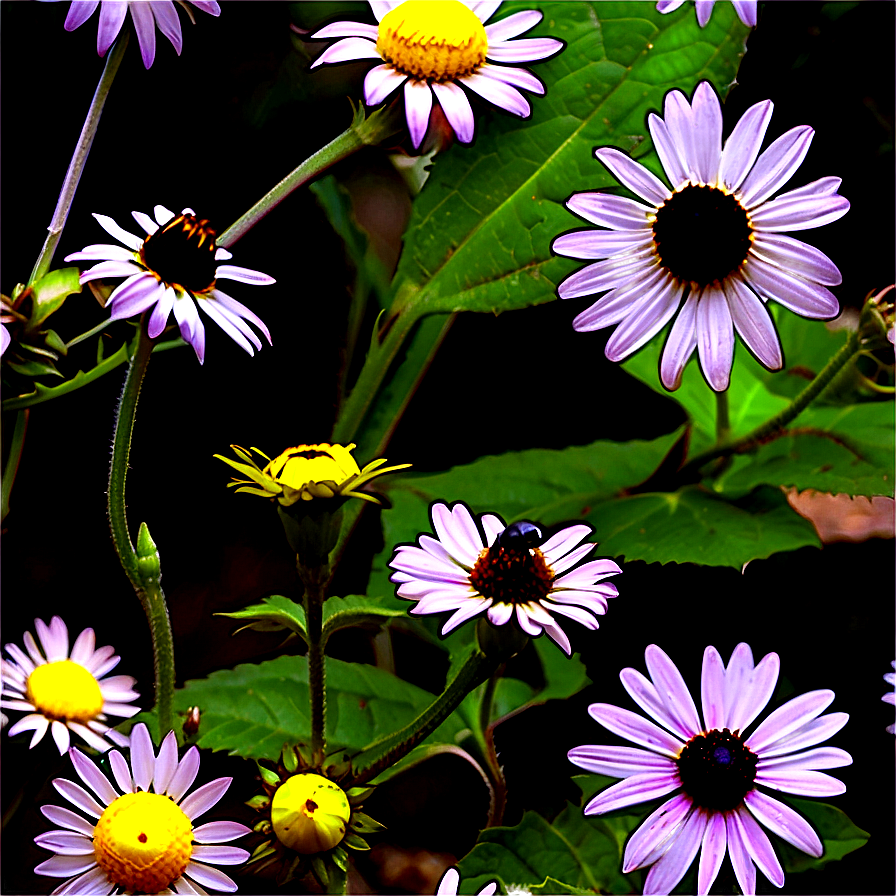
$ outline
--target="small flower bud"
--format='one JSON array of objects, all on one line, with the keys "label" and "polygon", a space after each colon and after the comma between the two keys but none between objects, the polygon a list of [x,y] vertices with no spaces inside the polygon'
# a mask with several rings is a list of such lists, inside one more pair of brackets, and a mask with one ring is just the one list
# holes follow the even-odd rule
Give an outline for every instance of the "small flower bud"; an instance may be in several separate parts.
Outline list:
[{"label": "small flower bud", "polygon": [[145,583],[158,582],[161,576],[160,569],[160,558],[156,545],[151,536],[145,522],[142,522],[139,528],[136,551],[138,568],[141,578]]},{"label": "small flower bud", "polygon": [[301,774],[290,777],[274,794],[271,807],[271,818],[275,833],[281,843],[299,853],[308,855],[325,851],[335,846],[343,839],[351,811],[346,795],[338,786],[320,775],[312,774]]}]

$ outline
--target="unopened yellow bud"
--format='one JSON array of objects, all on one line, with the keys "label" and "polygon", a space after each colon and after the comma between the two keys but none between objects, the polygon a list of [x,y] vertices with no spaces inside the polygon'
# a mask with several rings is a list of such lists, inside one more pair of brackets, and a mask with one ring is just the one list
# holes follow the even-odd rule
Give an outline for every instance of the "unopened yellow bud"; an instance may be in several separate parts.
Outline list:
[{"label": "unopened yellow bud", "polygon": [[276,835],[282,844],[298,853],[308,855],[328,850],[335,846],[343,839],[351,811],[346,794],[336,784],[319,775],[307,773],[292,776],[278,788],[274,795],[271,806],[271,818]]}]

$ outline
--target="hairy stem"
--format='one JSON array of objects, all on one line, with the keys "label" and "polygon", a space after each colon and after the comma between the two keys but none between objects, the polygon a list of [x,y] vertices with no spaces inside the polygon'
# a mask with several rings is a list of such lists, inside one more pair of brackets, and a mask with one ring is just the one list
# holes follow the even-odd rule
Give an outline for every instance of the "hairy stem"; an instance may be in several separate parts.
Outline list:
[{"label": "hairy stem", "polygon": [[309,680],[311,707],[312,753],[322,758],[326,748],[326,673],[325,658],[322,641],[322,612],[324,597],[322,584],[314,578],[310,582],[308,576],[305,581],[304,607],[305,611],[308,648]]},{"label": "hairy stem", "polygon": [[488,681],[480,707],[479,724],[484,740],[484,752],[493,789],[493,798],[488,825],[488,827],[501,826],[506,805],[507,790],[505,778],[498,759],[494,741],[494,730],[491,725],[491,712],[497,685],[503,674],[504,663],[500,668],[494,672]]},{"label": "hairy stem", "polygon": [[47,273],[67,219],[99,122],[108,94],[127,47],[129,35],[126,29],[109,54],[66,174],[48,231],[48,235],[29,278],[28,286],[37,281]]},{"label": "hairy stem", "polygon": [[[172,700],[174,688],[174,661],[172,633],[164,594],[159,583],[158,558],[153,545],[151,550],[141,543],[139,557],[132,544],[127,522],[125,487],[137,404],[154,343],[146,333],[144,320],[132,345],[128,371],[117,411],[107,494],[107,511],[115,550],[145,612],[150,626],[154,656],[156,701],[161,737],[172,729]],[[148,568],[146,557],[154,552],[156,562]],[[141,542],[145,539],[141,528]]]}]

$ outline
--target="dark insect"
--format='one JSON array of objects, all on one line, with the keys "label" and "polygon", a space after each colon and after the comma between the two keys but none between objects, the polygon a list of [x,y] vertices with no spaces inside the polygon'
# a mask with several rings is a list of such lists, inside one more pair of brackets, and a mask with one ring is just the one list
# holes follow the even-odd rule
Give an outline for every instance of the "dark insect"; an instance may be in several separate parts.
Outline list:
[{"label": "dark insect", "polygon": [[497,544],[503,548],[536,548],[543,542],[544,538],[542,531],[538,526],[531,522],[523,520],[511,524],[497,536]]}]

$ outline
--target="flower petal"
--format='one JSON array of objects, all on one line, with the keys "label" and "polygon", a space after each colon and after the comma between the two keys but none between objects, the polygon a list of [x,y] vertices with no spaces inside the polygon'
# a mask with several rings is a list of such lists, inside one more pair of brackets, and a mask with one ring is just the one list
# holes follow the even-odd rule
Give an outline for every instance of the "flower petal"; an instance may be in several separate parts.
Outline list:
[{"label": "flower petal", "polygon": [[451,81],[441,83],[433,83],[431,87],[448,121],[455,133],[459,142],[468,143],[473,140],[475,126],[473,114],[468,98],[462,89]]},{"label": "flower petal", "polygon": [[804,852],[816,857],[823,855],[823,846],[817,834],[807,821],[786,804],[771,797],[753,788],[746,794],[744,801],[751,814],[762,824],[787,842]]},{"label": "flower petal", "polygon": [[652,172],[617,149],[610,147],[596,149],[595,155],[614,175],[617,179],[643,200],[657,207],[661,206],[671,195],[671,191]]},{"label": "flower petal", "polygon": [[748,210],[757,206],[779,189],[790,179],[804,159],[814,135],[814,130],[808,126],[798,126],[788,131],[772,143],[760,156],[741,186],[739,193],[739,201]]}]

